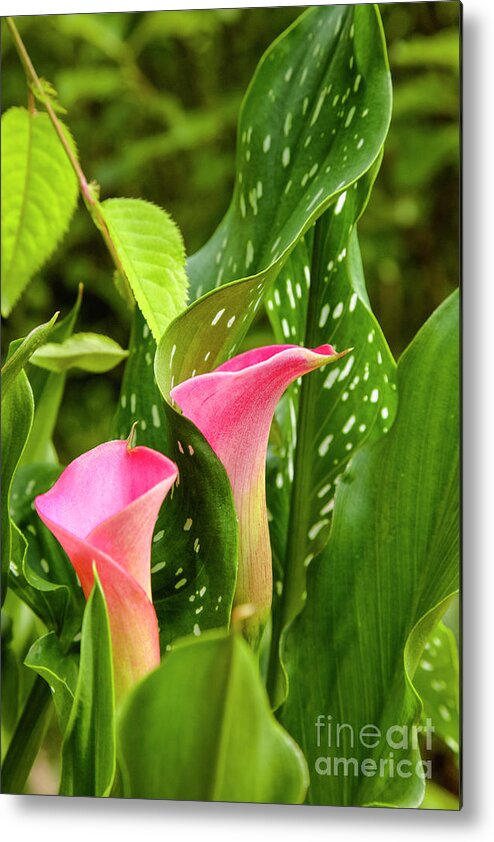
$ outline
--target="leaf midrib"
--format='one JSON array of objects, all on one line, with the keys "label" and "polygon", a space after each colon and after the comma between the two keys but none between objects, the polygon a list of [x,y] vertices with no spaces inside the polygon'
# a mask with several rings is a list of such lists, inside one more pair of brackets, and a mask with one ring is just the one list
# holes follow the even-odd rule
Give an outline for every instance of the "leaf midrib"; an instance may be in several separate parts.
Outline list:
[{"label": "leaf midrib", "polygon": [[[27,162],[24,183],[24,189],[22,195],[22,201],[18,219],[18,223],[10,263],[7,268],[6,275],[10,274],[14,265],[20,237],[20,233],[24,222],[27,202],[28,186],[31,178],[32,156],[32,147],[33,127],[32,122],[35,116],[29,112],[27,114],[28,139],[27,148]],[[12,307],[16,300],[15,294],[13,300],[9,303]]]}]

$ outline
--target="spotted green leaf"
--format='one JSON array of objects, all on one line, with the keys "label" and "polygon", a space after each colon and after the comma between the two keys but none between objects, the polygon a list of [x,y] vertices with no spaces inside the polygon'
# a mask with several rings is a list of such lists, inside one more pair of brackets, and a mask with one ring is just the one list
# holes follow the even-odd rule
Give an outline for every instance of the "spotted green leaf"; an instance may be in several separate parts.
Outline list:
[{"label": "spotted green leaf", "polygon": [[104,595],[95,570],[95,585],[87,603],[83,621],[79,672],[74,699],[62,747],[62,767],[60,789],[61,795],[98,796],[109,795],[115,774],[116,766],[115,703],[110,625]]},{"label": "spotted green leaf", "polygon": [[[236,185],[230,210],[209,243],[189,261],[188,270],[194,296],[220,283],[224,284],[197,301],[169,325],[160,341],[156,359],[156,378],[166,403],[173,385],[194,374],[208,371],[236,350],[262,304],[265,292],[305,230],[347,187],[372,167],[379,154],[389,121],[390,85],[380,21],[374,7],[323,7],[307,11],[267,52],[247,93],[240,119]],[[162,402],[151,379],[154,345],[147,328],[136,321],[117,425],[118,436],[126,436],[131,423],[139,418],[144,443],[163,449],[167,441],[170,455],[185,438],[173,432],[181,417]],[[262,147],[267,133],[278,137],[279,115],[268,102],[271,89],[282,107],[290,110],[292,99],[301,116],[290,125],[291,163],[288,168]],[[366,139],[352,157],[341,153],[341,141],[348,129],[338,110],[326,96],[328,86],[347,86],[350,73],[353,87],[340,90],[348,113],[355,106],[350,119],[367,121]],[[284,194],[292,172],[302,175],[313,167],[317,157],[318,165],[304,194],[299,188]],[[257,199],[244,209],[240,185],[262,182]],[[230,510],[230,521],[225,520],[223,536],[235,529],[235,518]],[[182,509],[181,529],[191,516],[189,504]],[[281,207],[291,211],[290,220],[278,220],[277,215]],[[314,42],[312,59],[307,58],[307,41]],[[193,579],[181,563],[182,571],[188,583]],[[212,486],[205,476],[204,493]],[[357,116],[357,106],[367,114]],[[290,73],[299,84],[290,84]],[[356,70],[349,68],[352,55]],[[317,198],[312,202],[311,189]]]},{"label": "spotted green leaf", "polygon": [[[27,111],[23,108],[11,108],[2,117],[2,260],[1,264],[2,286],[2,315],[7,317],[34,274],[47,262],[67,228],[76,206],[78,191],[77,180],[64,150],[47,114]],[[67,129],[63,127],[68,139],[75,151],[75,147]]]},{"label": "spotted green leaf", "polygon": [[167,454],[179,467],[179,482],[168,496],[162,508],[156,525],[152,549],[152,581],[153,597],[160,625],[160,636],[162,651],[179,637],[194,633],[198,636],[204,629],[228,626],[236,581],[237,549],[236,518],[230,485],[223,467],[203,437],[195,427],[164,402],[152,376],[155,345],[148,326],[140,313],[136,310],[130,344],[131,352],[126,366],[120,402],[115,425],[115,436],[126,438],[132,425],[137,420],[136,438],[138,444],[144,444]]},{"label": "spotted green leaf", "polygon": [[[358,348],[332,371],[322,370],[302,384],[304,396],[300,417],[298,411],[298,383],[293,386],[280,412],[285,415],[278,458],[270,456],[270,472],[277,498],[270,497],[274,549],[280,566],[291,568],[287,578],[279,571],[277,587],[284,588],[279,616],[275,616],[272,672],[273,698],[281,691],[277,638],[299,609],[305,589],[305,566],[327,541],[336,481],[351,454],[379,423],[392,419],[395,400],[392,391],[394,364],[368,302],[362,273],[355,225],[366,204],[380,162],[381,148],[389,123],[391,102],[389,73],[378,13],[373,6],[334,6],[309,10],[270,48],[260,64],[245,99],[239,122],[236,183],[231,205],[222,223],[206,246],[189,260],[188,269],[195,296],[217,285],[169,326],[159,345],[156,360],[156,377],[165,399],[176,382],[211,369],[237,350],[266,293],[278,341],[298,343],[313,347],[330,340],[340,351],[358,344]],[[327,211],[317,255],[313,255],[313,222]],[[366,349],[375,338],[372,360]],[[286,563],[284,547],[289,546],[291,558]],[[333,332],[328,337],[329,308]],[[376,382],[367,382],[373,371]]]},{"label": "spotted green leaf", "polygon": [[454,634],[444,623],[440,623],[433,630],[425,644],[423,654],[413,678],[414,685],[424,704],[424,718],[429,717],[437,734],[456,755],[458,755],[460,742],[459,735],[460,730],[459,715],[459,677],[458,648]]},{"label": "spotted green leaf", "polygon": [[[193,294],[197,296],[225,282],[265,272],[273,265],[281,264],[304,232],[309,229],[321,212],[370,167],[378,155],[389,125],[391,88],[382,29],[377,8],[371,5],[334,5],[309,9],[270,47],[260,62],[242,105],[238,131],[236,180],[230,208],[217,230],[205,246],[189,260],[188,268]],[[227,308],[224,324],[236,312]]]},{"label": "spotted green leaf", "polygon": [[352,349],[337,365],[315,372],[312,377],[292,386],[279,409],[277,419],[283,432],[280,444],[274,439],[271,448],[268,499],[272,528],[273,550],[277,564],[277,598],[274,608],[274,631],[269,680],[273,703],[280,703],[285,688],[278,663],[278,646],[284,630],[297,614],[304,602],[306,569],[328,541],[337,484],[349,461],[364,442],[388,429],[392,422],[396,406],[395,363],[379,325],[371,310],[365,287],[356,228],[356,224],[366,205],[377,171],[378,163],[337,200],[293,252],[267,297],[267,308],[278,342],[292,342],[314,348],[329,341],[337,350]]},{"label": "spotted green leaf", "polygon": [[119,730],[119,751],[124,793],[127,797],[193,800],[281,803],[300,803],[305,795],[307,776],[305,761],[298,747],[273,717],[252,651],[239,635],[210,632],[200,640],[185,640],[166,656],[160,667],[145,679],[132,693],[122,712]]},{"label": "spotted green leaf", "polygon": [[89,333],[76,333],[60,343],[47,343],[36,352],[31,359],[31,363],[52,372],[61,373],[71,368],[77,368],[94,373],[102,373],[112,369],[128,356],[128,352],[121,348],[119,344],[109,337],[101,334]]},{"label": "spotted green leaf", "polygon": [[159,207],[140,199],[107,199],[99,206],[116,254],[117,261],[154,336],[158,340],[169,323],[185,307],[187,299],[187,280],[185,272],[185,253],[181,234],[169,215]]},{"label": "spotted green leaf", "polygon": [[[424,778],[418,748],[414,744],[412,727],[421,721],[421,703],[412,683],[426,641],[458,587],[459,569],[458,298],[457,292],[448,298],[426,323],[399,361],[397,372],[398,411],[389,432],[364,445],[354,457],[337,487],[331,532],[327,546],[309,568],[306,606],[288,629],[285,656],[290,691],[281,713],[281,720],[306,753],[311,777],[308,799],[311,804],[385,804],[395,806],[418,806],[424,796]],[[361,740],[359,731],[370,724],[380,730]],[[333,738],[328,746],[328,726],[332,723]],[[338,742],[335,738],[337,724],[348,725],[340,729]],[[335,758],[343,758],[343,765],[334,766]]]},{"label": "spotted green leaf", "polygon": [[192,294],[196,297],[219,286],[213,294],[205,295],[170,325],[158,348],[157,377],[165,396],[176,382],[211,369],[235,352],[263,301],[264,295],[302,236],[327,207],[334,202],[377,161],[389,125],[391,100],[390,81],[380,19],[375,6],[321,6],[307,11],[266,52],[249,87],[239,119],[236,179],[232,202],[225,217],[207,244],[187,262]]}]

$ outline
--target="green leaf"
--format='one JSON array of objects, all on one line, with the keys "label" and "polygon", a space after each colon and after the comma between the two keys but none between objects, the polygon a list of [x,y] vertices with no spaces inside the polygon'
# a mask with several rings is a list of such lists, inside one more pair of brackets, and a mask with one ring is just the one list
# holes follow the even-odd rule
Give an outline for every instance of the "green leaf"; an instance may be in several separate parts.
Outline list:
[{"label": "green leaf", "polygon": [[[297,422],[299,385],[294,385],[282,410],[286,415],[274,483],[285,485],[277,500],[270,499],[275,551],[283,566],[286,546],[290,546],[289,575],[278,579],[283,590],[283,607],[275,626],[273,696],[278,696],[278,637],[300,607],[305,587],[305,565],[324,545],[328,535],[334,484],[354,450],[370,435],[384,410],[392,421],[395,400],[391,390],[395,365],[369,306],[362,274],[355,224],[365,207],[379,165],[382,145],[389,124],[391,101],[389,73],[378,12],[371,6],[344,6],[311,8],[266,52],[247,93],[240,117],[236,183],[232,203],[222,223],[206,246],[189,260],[188,269],[194,294],[224,284],[198,301],[172,323],[159,343],[155,368],[157,381],[166,400],[174,384],[213,368],[237,350],[267,291],[277,340],[315,346],[331,339],[340,351],[355,345],[365,329],[366,342],[332,372],[321,370],[303,382],[302,412]],[[314,257],[311,226],[329,207],[324,236]],[[291,505],[294,529],[288,534],[293,473],[298,474]],[[358,405],[360,417],[350,439],[344,431],[349,423],[354,427]],[[370,333],[375,343],[372,360],[367,350]],[[296,437],[299,443],[297,466],[293,463]],[[373,393],[379,379],[379,401]]]},{"label": "green leaf", "polygon": [[229,480],[219,460],[195,426],[164,403],[151,374],[155,343],[141,313],[136,310],[130,344],[132,351],[126,366],[119,409],[115,426],[116,436],[126,438],[133,423],[137,420],[137,442],[159,450],[174,460],[179,468],[179,484],[175,486],[163,505],[156,525],[152,550],[152,579],[153,597],[160,625],[160,636],[162,651],[178,637],[212,628],[228,626],[235,588],[237,563],[237,522]]},{"label": "green leaf", "polygon": [[112,369],[128,356],[128,351],[122,349],[118,343],[106,335],[91,333],[76,333],[60,343],[47,343],[34,354],[31,360],[32,364],[50,371],[60,373],[72,368],[76,368],[95,373],[102,373]]},{"label": "green leaf", "polygon": [[453,631],[440,622],[432,632],[424,647],[424,651],[413,678],[414,685],[424,704],[424,717],[431,720],[436,733],[458,757],[459,752],[460,735],[459,710],[459,678],[458,649]]},{"label": "green leaf", "polygon": [[193,800],[283,803],[300,803],[304,798],[307,781],[306,765],[300,750],[272,715],[253,654],[240,636],[211,633],[196,641],[185,640],[167,656],[158,669],[151,674],[133,691],[124,707],[119,727],[119,758],[121,762],[124,793],[129,797]]},{"label": "green leaf", "polygon": [[43,679],[37,677],[32,686],[21,714],[19,718],[2,765],[1,775],[2,783],[2,793],[9,794],[22,794],[30,771],[42,744],[50,720],[51,708],[51,702],[50,691]]},{"label": "green leaf", "polygon": [[110,794],[116,768],[115,701],[110,627],[104,595],[95,570],[95,585],[88,601],[83,620],[79,674],[74,700],[62,748],[62,766],[60,795],[103,796]]},{"label": "green leaf", "polygon": [[[236,179],[231,205],[225,217],[209,241],[187,264],[192,291],[195,296],[231,280],[263,273],[283,261],[303,234],[329,205],[372,165],[378,156],[390,122],[391,85],[379,12],[374,5],[343,5],[310,8],[270,47],[262,59],[247,92],[239,118]],[[222,331],[236,311],[233,307],[228,309],[216,329]],[[259,284],[265,279],[263,274],[257,280]]]},{"label": "green leaf", "polygon": [[[236,351],[261,305],[266,287],[272,282],[301,235],[346,186],[371,168],[379,153],[389,122],[390,91],[389,78],[379,17],[372,7],[322,7],[308,11],[268,50],[248,91],[240,119],[237,181],[232,206],[209,244],[189,261],[188,269],[195,296],[219,283],[236,278],[241,280],[216,289],[190,307],[169,325],[159,345],[156,361],[156,379],[166,400],[173,385],[192,375],[209,370]],[[152,363],[155,347],[147,327],[136,321],[117,422],[118,436],[126,436],[132,422],[139,418],[144,443],[166,450],[174,459],[177,445],[190,443],[186,433],[175,432],[180,416],[163,404],[152,380]],[[338,109],[323,100],[323,91],[332,84],[337,88],[348,85],[348,69],[351,56],[355,65],[345,107],[356,109],[351,118],[361,124],[357,108],[365,113],[366,137],[355,154],[343,162],[339,144],[348,133]],[[307,119],[295,121],[289,131],[294,153],[290,170],[262,148],[267,133],[277,138],[280,117],[268,103],[270,90],[276,91],[277,101],[293,115],[305,108]],[[321,159],[321,188],[315,171],[309,186],[283,195],[293,169],[303,178],[319,155]],[[256,185],[263,181],[263,197],[257,197],[257,215],[251,204],[244,218],[239,185],[246,185],[247,176]],[[227,530],[236,530],[234,515],[223,517],[215,536],[225,540]],[[307,42],[313,40],[317,54],[313,68],[307,60]],[[291,223],[276,219],[281,207],[292,208]],[[201,495],[204,500],[212,487],[205,471]],[[269,234],[273,244],[281,238],[275,250],[260,247]],[[298,85],[288,84],[285,78],[297,68]],[[247,241],[255,248],[252,260],[246,267]],[[172,572],[182,567],[188,584],[195,578],[181,562]],[[190,504],[186,502],[179,530],[183,532]],[[189,597],[196,597],[204,585],[192,589]],[[312,204],[310,190],[322,193]],[[246,270],[259,273],[245,277]],[[223,501],[217,510],[226,512]],[[372,38],[373,50],[365,45]],[[194,493],[193,489],[186,492],[191,499]],[[311,143],[306,143],[310,127]],[[252,228],[251,241],[246,234]],[[205,546],[199,535],[199,547]],[[165,537],[174,530],[164,530]],[[329,166],[333,174],[324,173]]]},{"label": "green leaf", "polygon": [[[327,546],[309,569],[307,605],[287,632],[286,659],[290,692],[282,711],[282,722],[304,749],[311,774],[309,801],[314,804],[386,804],[396,806],[417,806],[425,794],[419,750],[412,745],[412,727],[420,721],[421,706],[412,682],[425,643],[458,585],[459,524],[458,435],[458,297],[456,292],[433,314],[399,361],[397,376],[399,403],[395,422],[387,434],[361,448],[338,484],[332,528]],[[380,737],[363,744],[358,734],[368,724],[380,729]],[[392,726],[404,729],[409,739],[408,747],[400,747],[400,735],[392,732],[393,747],[385,737]],[[368,757],[378,770],[367,776],[360,764]],[[404,759],[409,778],[396,773],[397,763]],[[319,746],[315,725],[319,716],[323,722]],[[334,768],[334,759],[342,757],[350,766]],[[328,747],[328,722],[332,723],[333,739]],[[338,725],[348,725],[340,729],[339,740],[334,736]],[[395,773],[390,773],[389,758],[393,758]]]},{"label": "green leaf", "polygon": [[461,807],[458,796],[443,788],[433,781],[427,781],[425,795],[424,799],[421,805],[421,809],[444,810],[459,810]]},{"label": "green leaf", "polygon": [[19,373],[23,370],[36,350],[46,341],[59,314],[57,311],[49,322],[36,327],[21,341],[12,343],[8,355],[7,360],[2,368],[2,402],[6,397]]},{"label": "green leaf", "polygon": [[61,646],[60,642],[54,632],[49,632],[34,642],[26,656],[24,664],[45,679],[50,688],[62,735],[64,734],[74,700],[78,674],[78,660],[75,653],[66,653]]},{"label": "green leaf", "polygon": [[[33,392],[35,406],[34,421],[28,441],[22,457],[21,464],[46,463],[57,463],[58,461],[52,439],[56,424],[65,386],[65,375],[49,372],[29,366],[28,371],[29,379]],[[80,310],[83,288],[80,284],[75,304],[65,318],[56,324],[49,335],[50,343],[57,343],[62,342],[72,334]]]},{"label": "green leaf", "polygon": [[25,550],[25,542],[17,532],[10,516],[10,504],[12,483],[33,422],[34,406],[32,391],[25,373],[22,369],[12,381],[9,393],[2,396],[2,414],[1,437],[2,464],[1,469],[2,488],[1,503],[1,525],[2,537],[1,560],[1,581],[2,603],[6,596],[9,568],[13,566],[14,571],[19,569]]},{"label": "green leaf", "polygon": [[[18,641],[19,636],[18,628],[20,624],[19,608],[24,608],[18,601],[12,608],[12,600],[10,600],[2,607],[1,616],[1,636],[0,640],[1,652],[0,660],[2,693],[2,717],[1,722],[3,755],[5,750],[5,746],[8,742],[6,736],[10,737],[18,720],[24,694],[25,678],[20,655]],[[14,641],[14,630],[16,639]]]},{"label": "green leaf", "polygon": [[367,203],[377,170],[376,166],[361,179],[316,223],[315,230],[298,245],[268,295],[267,308],[278,342],[292,342],[314,348],[329,341],[338,351],[349,347],[353,350],[336,365],[316,372],[291,388],[276,413],[282,441],[271,446],[268,505],[272,518],[273,551],[278,564],[279,597],[274,604],[274,629],[269,681],[272,703],[279,704],[283,695],[283,685],[278,664],[278,646],[284,630],[304,604],[306,569],[327,543],[331,524],[336,486],[349,461],[364,443],[389,428],[396,409],[395,363],[368,300],[360,257],[356,225]]},{"label": "green leaf", "polygon": [[[246,95],[239,120],[236,182],[231,207],[209,242],[187,262],[192,292],[196,296],[221,284],[226,284],[193,304],[170,325],[157,350],[156,377],[165,397],[173,385],[193,375],[209,371],[236,351],[263,300],[264,294],[305,232],[325,210],[376,162],[389,125],[391,99],[389,74],[379,15],[374,6],[359,6],[319,7],[308,10],[275,42],[262,59]],[[290,161],[285,165],[285,149],[290,149]],[[307,58],[307,43],[313,45]]]},{"label": "green leaf", "polygon": [[154,336],[158,340],[167,326],[187,304],[187,278],[185,272],[185,252],[181,235],[176,225],[164,210],[148,202],[138,199],[107,199],[100,206],[118,261],[120,269],[130,285],[139,306]]},{"label": "green leaf", "polygon": [[[8,316],[34,274],[47,262],[67,228],[76,206],[78,191],[77,180],[64,150],[47,114],[36,112],[32,113],[23,108],[10,108],[2,118],[2,316]],[[64,126],[67,138],[75,150],[72,139]]]},{"label": "green leaf", "polygon": [[10,566],[10,585],[17,596],[25,602],[50,630],[55,630],[65,648],[80,631],[85,602],[80,584],[70,561],[58,542],[41,521],[34,508],[34,497],[50,489],[62,470],[59,466],[47,465],[27,465],[17,471],[11,494],[11,515],[14,527],[13,536],[20,546],[15,559]]}]

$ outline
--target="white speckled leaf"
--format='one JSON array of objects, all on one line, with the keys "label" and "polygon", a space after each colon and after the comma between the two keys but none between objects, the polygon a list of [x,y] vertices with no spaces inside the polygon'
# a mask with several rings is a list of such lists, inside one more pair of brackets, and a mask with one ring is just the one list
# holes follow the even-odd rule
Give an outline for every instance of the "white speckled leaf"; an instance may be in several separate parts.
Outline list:
[{"label": "white speckled leaf", "polygon": [[424,704],[423,718],[430,718],[436,733],[458,757],[460,746],[459,679],[458,648],[454,633],[441,621],[432,632],[424,646],[423,655],[419,662],[413,678],[414,685]]},{"label": "white speckled leaf", "polygon": [[[196,373],[207,372],[236,351],[263,300],[264,295],[304,233],[341,194],[373,166],[379,155],[389,125],[391,104],[390,79],[379,14],[374,5],[316,7],[307,11],[275,42],[262,59],[246,95],[239,120],[236,182],[231,207],[208,243],[187,262],[192,296],[205,295],[170,325],[158,351],[157,374],[163,394],[167,394],[173,385]],[[290,163],[283,165],[283,152],[290,147]],[[350,112],[353,119],[346,125]]]},{"label": "white speckled leaf", "polygon": [[[231,207],[209,243],[188,261],[188,271],[193,297],[210,290],[170,324],[160,341],[154,370],[162,394],[166,400],[173,385],[195,374],[210,370],[236,351],[263,302],[264,295],[302,236],[343,191],[371,168],[379,156],[389,122],[391,97],[389,73],[378,11],[372,6],[331,6],[311,9],[277,40],[263,58],[246,95],[240,118],[236,181]],[[174,459],[179,441],[183,442],[180,416],[161,401],[150,374],[155,343],[137,318],[117,420],[117,435],[126,436],[133,420],[140,420],[139,441],[164,450]],[[205,470],[202,488],[187,491],[190,500],[213,487]],[[236,529],[231,511],[222,528],[225,534]],[[194,578],[181,559],[175,569],[182,567],[188,586]],[[181,513],[183,525],[191,515],[186,506]],[[185,555],[187,566],[193,558],[189,549]],[[192,538],[188,531],[181,536],[185,540]],[[284,149],[290,147],[290,162]],[[224,502],[218,508],[223,518]],[[219,499],[227,500],[224,490]]]},{"label": "white speckled leaf", "polygon": [[[389,432],[365,444],[354,457],[338,486],[329,543],[307,571],[307,604],[287,630],[285,663],[289,679],[289,695],[281,710],[281,720],[304,750],[312,777],[308,796],[311,804],[419,806],[424,793],[424,775],[411,728],[421,720],[421,701],[412,684],[425,644],[459,585],[459,425],[458,293],[453,293],[432,315],[399,360],[397,371],[398,411]],[[328,746],[328,722],[349,724]],[[369,723],[379,729],[379,737],[362,741],[358,735]],[[334,766],[334,758],[351,759],[347,770]],[[362,771],[361,762],[370,758],[371,774]],[[319,715],[322,721],[319,739],[314,725]],[[402,729],[387,740],[388,728]]]},{"label": "white speckled leaf", "polygon": [[280,442],[272,441],[269,463],[268,504],[271,515],[273,550],[276,558],[279,600],[274,612],[279,635],[303,604],[306,568],[328,541],[336,485],[351,457],[368,438],[388,429],[394,417],[396,405],[395,364],[379,325],[370,308],[365,288],[356,229],[356,223],[366,205],[377,170],[378,164],[342,196],[317,223],[316,234],[310,232],[292,254],[267,296],[267,309],[278,342],[292,342],[314,348],[329,341],[338,351],[349,347],[354,349],[336,365],[318,372],[291,387],[277,413],[277,422],[284,432]]},{"label": "white speckled leaf", "polygon": [[198,635],[205,629],[228,626],[235,587],[237,563],[237,539],[236,518],[230,485],[223,467],[203,437],[192,424],[164,402],[152,375],[155,344],[148,327],[140,313],[136,310],[130,345],[130,356],[127,364],[115,425],[116,437],[126,438],[134,421],[138,422],[136,433],[137,443],[152,447],[164,453],[177,463],[181,479],[166,499],[157,521],[152,548],[152,578],[153,598],[160,626],[162,652],[179,637],[193,633]]},{"label": "white speckled leaf", "polygon": [[326,207],[357,178],[367,171],[377,157],[388,128],[390,116],[391,86],[379,13],[373,5],[336,5],[310,8],[270,47],[262,59],[247,92],[240,115],[238,131],[236,180],[230,208],[217,230],[205,246],[189,260],[188,267],[192,294],[196,297],[225,282],[264,272],[283,258]]}]

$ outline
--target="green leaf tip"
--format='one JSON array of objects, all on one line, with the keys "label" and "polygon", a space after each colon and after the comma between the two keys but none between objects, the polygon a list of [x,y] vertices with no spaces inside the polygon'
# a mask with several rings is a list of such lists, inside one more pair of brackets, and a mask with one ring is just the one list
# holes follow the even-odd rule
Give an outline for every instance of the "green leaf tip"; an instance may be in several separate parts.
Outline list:
[{"label": "green leaf tip", "polygon": [[167,212],[150,202],[139,199],[107,199],[99,206],[115,251],[118,267],[126,279],[155,339],[159,340],[168,324],[185,308],[187,302],[188,282],[185,270],[185,250],[183,240],[178,228]]}]

